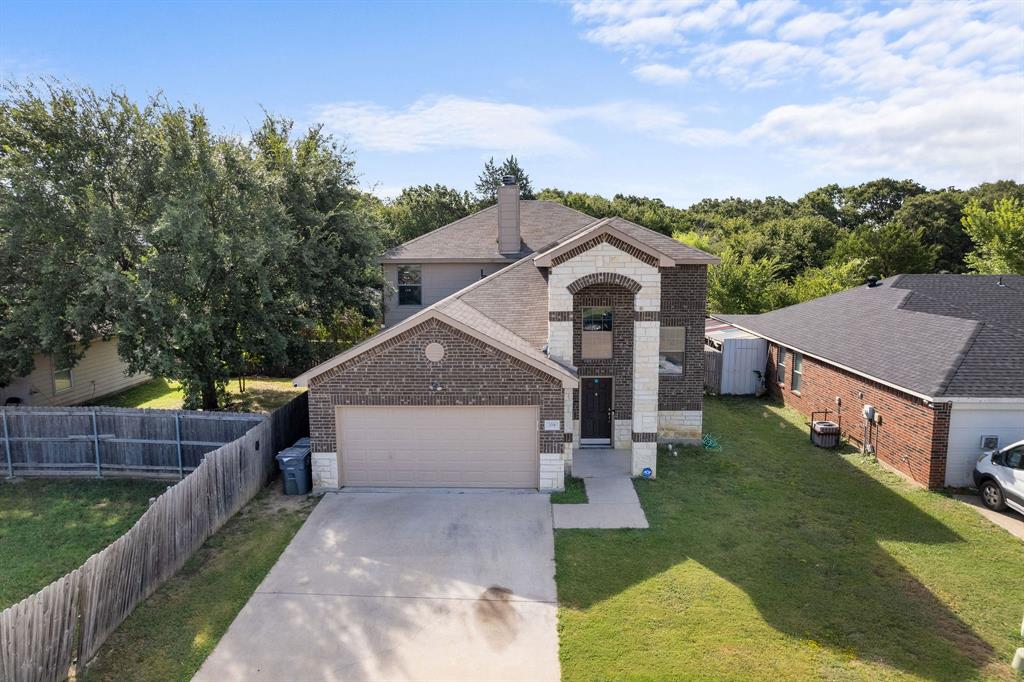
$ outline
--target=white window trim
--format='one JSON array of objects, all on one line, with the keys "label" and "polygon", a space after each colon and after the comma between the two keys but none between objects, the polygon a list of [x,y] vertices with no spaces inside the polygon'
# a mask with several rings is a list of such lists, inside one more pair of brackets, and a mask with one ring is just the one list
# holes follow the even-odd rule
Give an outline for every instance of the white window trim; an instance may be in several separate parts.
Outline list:
[{"label": "white window trim", "polygon": [[[793,359],[791,372],[790,387],[791,391],[799,395],[802,387],[802,366],[803,354],[794,352],[792,355]],[[799,357],[799,363],[796,361]]]},{"label": "white window trim", "polygon": [[[780,386],[785,386],[786,372],[787,363],[786,360],[786,356],[789,355],[786,349],[782,346],[778,346],[776,357],[776,383]],[[779,370],[781,368],[781,373]]]},{"label": "white window trim", "polygon": [[[397,266],[396,273],[396,297],[398,307],[405,308],[419,308],[423,307],[423,264],[411,263]],[[401,294],[400,292],[402,287],[418,287],[420,295],[420,301],[418,304],[414,303],[401,303]],[[401,284],[401,271],[404,269],[418,269],[420,275],[418,284]]]}]

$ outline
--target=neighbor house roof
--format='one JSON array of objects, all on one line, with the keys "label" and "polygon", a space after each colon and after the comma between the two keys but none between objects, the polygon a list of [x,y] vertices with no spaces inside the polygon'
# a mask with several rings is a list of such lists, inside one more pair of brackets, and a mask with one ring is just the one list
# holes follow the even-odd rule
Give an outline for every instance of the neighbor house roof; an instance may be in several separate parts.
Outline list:
[{"label": "neighbor house roof", "polygon": [[925,398],[957,397],[968,398],[1018,398],[1024,395],[1024,276],[928,275],[900,275],[883,281],[874,287],[864,285],[832,295],[758,315],[718,315],[714,317],[769,340]]},{"label": "neighbor house roof", "polygon": [[473,262],[513,262],[529,254],[546,248],[567,235],[595,221],[593,217],[558,203],[549,201],[521,200],[519,205],[522,248],[518,254],[499,254],[497,240],[498,230],[496,206],[484,209],[388,250],[381,258],[382,263],[421,262],[433,260],[450,262],[454,261]]}]

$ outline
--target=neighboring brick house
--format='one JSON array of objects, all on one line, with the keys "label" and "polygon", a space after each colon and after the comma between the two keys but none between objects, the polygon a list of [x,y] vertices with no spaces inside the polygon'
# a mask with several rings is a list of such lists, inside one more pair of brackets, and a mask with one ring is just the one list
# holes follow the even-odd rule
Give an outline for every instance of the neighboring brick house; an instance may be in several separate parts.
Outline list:
[{"label": "neighboring brick house", "polygon": [[395,290],[385,311],[385,329],[367,341],[296,378],[296,385],[309,385],[314,482],[317,487],[380,486],[513,487],[561,490],[575,449],[583,447],[630,450],[633,475],[656,475],[657,441],[700,442],[702,421],[703,339],[707,269],[717,258],[620,218],[597,219],[553,202],[519,200],[519,187],[511,181],[499,190],[497,205],[392,249],[381,258],[385,274]]},{"label": "neighboring brick house", "polygon": [[[769,341],[768,380],[770,393],[804,414],[829,409],[833,420],[841,416],[843,435],[874,453],[879,460],[929,488],[970,486],[975,459],[996,438],[1001,446],[1024,438],[1024,276],[903,275],[760,315],[714,315],[719,319]],[[867,404],[874,408],[874,419],[867,421],[862,410]]]}]

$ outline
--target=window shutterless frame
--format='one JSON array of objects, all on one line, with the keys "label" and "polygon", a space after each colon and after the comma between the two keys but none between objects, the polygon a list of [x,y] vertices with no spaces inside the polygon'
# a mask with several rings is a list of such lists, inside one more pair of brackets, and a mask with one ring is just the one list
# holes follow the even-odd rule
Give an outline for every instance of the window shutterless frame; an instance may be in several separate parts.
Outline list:
[{"label": "window shutterless frame", "polygon": [[422,305],[422,265],[407,265],[398,267],[397,275],[398,289],[398,305]]},{"label": "window shutterless frame", "polygon": [[779,385],[784,385],[786,373],[786,349],[782,346],[778,347],[776,366],[776,380]]},{"label": "window shutterless frame", "polygon": [[791,384],[791,391],[799,393],[802,383],[802,354],[798,353],[793,353],[793,360]]},{"label": "window shutterless frame", "polygon": [[659,344],[659,374],[679,375],[683,374],[685,353],[685,327],[679,326],[661,326]]},{"label": "window shutterless frame", "polygon": [[582,311],[581,355],[582,359],[611,359],[613,351],[613,339],[612,335],[613,323],[613,311],[611,306],[583,306]]}]

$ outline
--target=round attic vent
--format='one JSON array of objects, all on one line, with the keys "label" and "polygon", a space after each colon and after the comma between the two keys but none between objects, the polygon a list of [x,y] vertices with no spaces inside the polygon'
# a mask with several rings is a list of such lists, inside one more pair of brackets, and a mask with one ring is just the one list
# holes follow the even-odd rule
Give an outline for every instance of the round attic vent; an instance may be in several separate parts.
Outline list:
[{"label": "round attic vent", "polygon": [[439,362],[444,358],[445,350],[441,343],[433,342],[426,346],[425,353],[426,358],[431,362]]}]

